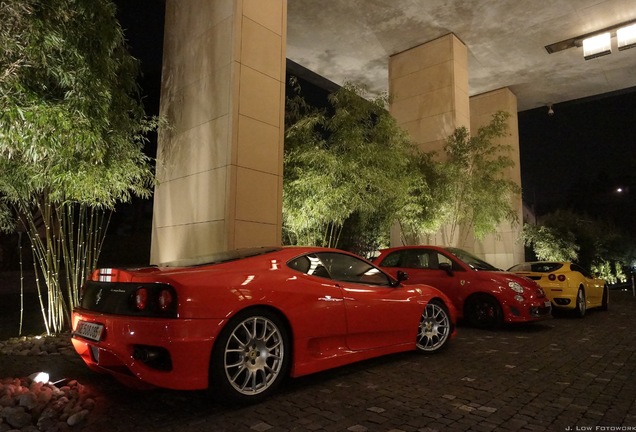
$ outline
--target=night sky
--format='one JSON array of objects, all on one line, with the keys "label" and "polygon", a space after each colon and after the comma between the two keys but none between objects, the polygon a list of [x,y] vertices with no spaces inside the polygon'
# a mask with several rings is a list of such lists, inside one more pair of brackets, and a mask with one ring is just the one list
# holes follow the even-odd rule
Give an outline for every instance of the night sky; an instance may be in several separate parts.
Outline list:
[{"label": "night sky", "polygon": [[[559,208],[577,207],[582,202],[586,205],[582,208],[596,209],[615,203],[617,199],[631,203],[630,190],[636,194],[634,182],[636,167],[634,152],[636,145],[636,87],[612,94],[553,104],[554,115],[548,115],[547,106],[518,113],[522,183],[524,200],[540,214]],[[132,1],[128,0],[116,0],[122,25],[134,56],[141,60],[143,77],[140,83],[146,95],[145,103],[148,114],[158,114],[159,91],[161,72],[161,53],[163,42],[163,0]],[[619,197],[615,192],[618,187],[623,187],[623,193]]]},{"label": "night sky", "polygon": [[618,187],[622,187],[625,193],[629,193],[629,187],[633,185],[636,162],[634,155],[636,148],[636,89],[632,88],[618,93],[593,98],[583,99],[553,105],[554,115],[548,115],[545,107],[518,113],[522,180],[526,202],[536,204],[540,210],[568,204],[573,197],[571,192],[579,190],[583,186],[605,188],[606,194],[615,194]]}]

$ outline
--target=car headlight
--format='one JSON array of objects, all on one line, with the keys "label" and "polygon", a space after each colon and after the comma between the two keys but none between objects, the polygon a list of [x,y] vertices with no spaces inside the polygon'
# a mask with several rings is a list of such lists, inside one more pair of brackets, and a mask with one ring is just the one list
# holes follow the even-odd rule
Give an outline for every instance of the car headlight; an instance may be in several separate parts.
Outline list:
[{"label": "car headlight", "polygon": [[508,283],[509,288],[510,288],[517,293],[522,294],[524,291],[523,287],[517,282],[513,281],[512,281]]}]

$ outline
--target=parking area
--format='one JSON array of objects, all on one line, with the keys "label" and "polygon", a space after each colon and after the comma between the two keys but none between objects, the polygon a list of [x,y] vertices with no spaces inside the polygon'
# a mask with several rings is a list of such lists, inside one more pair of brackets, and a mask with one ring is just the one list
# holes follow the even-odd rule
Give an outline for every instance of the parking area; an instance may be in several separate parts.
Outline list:
[{"label": "parking area", "polygon": [[25,357],[0,354],[0,377],[29,375],[37,369],[48,369],[55,375],[78,380],[95,399],[97,403],[86,424],[72,428],[91,432],[142,431],[356,431],[508,431],[636,430],[636,335],[634,331],[636,303],[630,292],[613,291],[609,312],[592,311],[583,319],[560,317],[529,325],[507,327],[492,332],[460,326],[457,337],[444,352],[429,356],[407,353],[384,357],[289,381],[270,399],[258,405],[242,407],[225,406],[211,400],[205,392],[179,392],[162,390],[134,391],[126,389],[109,377],[90,372],[76,355]]}]

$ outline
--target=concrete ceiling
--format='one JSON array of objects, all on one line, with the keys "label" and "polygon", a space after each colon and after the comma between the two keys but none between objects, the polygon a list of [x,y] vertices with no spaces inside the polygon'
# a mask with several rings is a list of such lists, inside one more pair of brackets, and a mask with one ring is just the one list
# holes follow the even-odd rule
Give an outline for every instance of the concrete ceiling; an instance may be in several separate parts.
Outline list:
[{"label": "concrete ceiling", "polygon": [[583,59],[582,48],[573,48],[551,54],[546,51],[545,46],[621,23],[636,19],[636,0],[321,0],[288,0],[287,58],[338,84],[347,81],[366,85],[374,94],[388,90],[388,59],[392,55],[452,32],[467,45],[469,58],[469,89],[471,96],[507,86],[518,97],[518,110],[522,111],[552,104],[616,91],[636,86],[636,48],[618,52],[614,37],[612,54],[587,61]]}]

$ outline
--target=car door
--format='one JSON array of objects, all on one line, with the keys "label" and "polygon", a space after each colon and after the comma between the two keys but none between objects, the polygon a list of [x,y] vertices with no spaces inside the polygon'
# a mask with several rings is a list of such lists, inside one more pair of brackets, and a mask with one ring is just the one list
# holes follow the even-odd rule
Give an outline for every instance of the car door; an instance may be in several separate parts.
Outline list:
[{"label": "car door", "polygon": [[329,272],[330,276],[343,291],[347,325],[347,344],[350,350],[362,350],[407,343],[415,343],[420,317],[424,307],[412,300],[416,291],[403,286],[392,286],[390,277],[376,267],[363,260],[351,255],[330,252],[316,254]]},{"label": "car door", "polygon": [[[454,260],[434,249],[424,248],[410,248],[394,252],[382,261],[382,266],[388,265],[391,269],[391,274],[396,274],[399,269],[408,274],[407,284],[426,284],[437,288],[449,296],[455,307],[460,312],[463,308],[463,303],[467,286],[466,271]],[[447,269],[442,268],[447,265]]]}]

